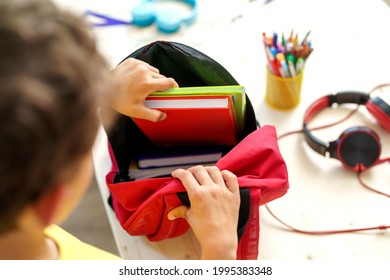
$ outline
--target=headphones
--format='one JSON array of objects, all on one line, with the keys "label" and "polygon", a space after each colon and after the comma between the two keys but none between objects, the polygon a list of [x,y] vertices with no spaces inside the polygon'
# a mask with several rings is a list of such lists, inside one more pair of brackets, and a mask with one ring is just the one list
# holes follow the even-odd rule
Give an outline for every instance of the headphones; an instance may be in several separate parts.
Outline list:
[{"label": "headphones", "polygon": [[327,143],[315,137],[306,126],[315,115],[325,108],[330,107],[334,104],[353,104],[364,105],[367,109],[384,129],[390,132],[390,106],[379,97],[371,98],[367,93],[350,91],[352,92],[342,92],[325,96],[314,102],[305,112],[303,124],[303,131],[305,140],[310,147],[316,152],[322,155],[339,160],[347,169],[359,172],[363,171],[374,165],[380,161],[381,145],[378,135],[370,128],[362,126],[358,126],[352,127],[346,130],[335,140]]},{"label": "headphones", "polygon": [[181,15],[180,11],[176,9],[168,8],[162,9],[157,9],[155,4],[153,0],[142,0],[142,2],[132,10],[132,24],[137,26],[144,27],[148,26],[154,23],[156,24],[158,30],[164,33],[172,33],[177,32],[182,24],[191,24],[195,19],[197,15],[198,9],[196,0],[179,0],[182,2],[187,4],[191,6],[192,10],[189,16],[185,16]]}]

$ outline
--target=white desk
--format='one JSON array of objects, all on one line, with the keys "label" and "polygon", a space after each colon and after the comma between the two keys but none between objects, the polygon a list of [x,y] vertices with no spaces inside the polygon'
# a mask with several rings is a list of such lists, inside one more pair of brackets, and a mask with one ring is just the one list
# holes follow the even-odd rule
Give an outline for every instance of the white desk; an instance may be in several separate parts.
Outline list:
[{"label": "white desk", "polygon": [[[144,29],[122,26],[95,29],[101,50],[106,55],[113,67],[134,50],[152,41],[159,40],[177,41],[195,47],[221,63],[246,88],[260,123],[274,125],[279,134],[301,128],[305,109],[316,99],[327,94],[347,90],[368,91],[378,84],[390,82],[390,53],[387,49],[390,45],[390,8],[381,0],[333,0],[321,1],[299,0],[275,0],[265,6],[259,1],[252,2],[241,0],[228,1],[220,0],[199,0],[199,16],[195,24],[172,35],[157,34],[154,26]],[[308,148],[301,135],[291,135],[280,141],[280,148],[288,168],[290,180],[290,190],[285,196],[268,204],[276,214],[287,223],[300,229],[315,230],[339,229],[390,224],[390,200],[360,187],[355,174],[344,169],[338,161],[320,156]],[[271,217],[264,207],[260,207],[261,219],[259,259],[282,260],[327,259],[331,260],[370,259],[390,259],[390,232],[371,232],[316,236],[294,233],[285,229]],[[303,82],[301,104],[294,110],[286,112],[275,111],[264,103],[266,61],[262,44],[262,32],[289,33],[293,29],[302,36],[310,29],[314,50],[307,62]],[[178,238],[152,244],[142,237],[131,237],[122,230],[107,206],[110,221],[121,255],[126,258],[143,259],[189,259],[199,257],[199,248],[191,232]],[[370,126],[380,135],[382,144],[382,157],[390,156],[390,136],[361,108],[360,113],[344,123],[332,128],[316,132],[317,136],[326,141],[334,140],[345,128],[356,125]],[[76,3],[57,0],[63,5],[79,11],[87,8],[104,13],[126,17],[134,1],[93,1],[81,0]],[[97,178],[104,200],[108,194],[104,181],[104,175],[110,168],[105,148],[105,136],[102,130],[97,140],[94,151]],[[384,164],[364,174],[365,181],[374,187],[390,192],[390,164]],[[344,109],[323,112],[312,124],[326,124],[346,113]],[[390,104],[390,90],[381,96]]]}]

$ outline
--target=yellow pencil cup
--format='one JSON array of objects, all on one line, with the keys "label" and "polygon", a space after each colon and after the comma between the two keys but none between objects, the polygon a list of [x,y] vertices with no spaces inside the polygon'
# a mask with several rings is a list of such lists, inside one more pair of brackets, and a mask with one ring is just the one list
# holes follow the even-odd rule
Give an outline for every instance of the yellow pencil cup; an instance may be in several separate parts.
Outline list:
[{"label": "yellow pencil cup", "polygon": [[267,69],[266,86],[266,90],[265,99],[268,105],[275,109],[282,110],[290,110],[295,108],[300,103],[301,97],[301,90],[303,75],[303,70],[297,76],[291,77],[285,77],[287,78],[277,76],[272,73]]}]

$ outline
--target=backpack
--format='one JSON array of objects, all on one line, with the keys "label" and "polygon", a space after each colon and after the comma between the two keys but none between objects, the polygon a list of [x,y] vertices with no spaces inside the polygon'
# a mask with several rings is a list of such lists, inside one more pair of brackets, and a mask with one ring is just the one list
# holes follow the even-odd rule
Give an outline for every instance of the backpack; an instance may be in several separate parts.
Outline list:
[{"label": "backpack", "polygon": [[[183,204],[190,205],[186,192],[180,181],[171,177],[151,178],[133,181],[128,177],[128,168],[137,151],[150,149],[154,145],[142,132],[130,117],[119,114],[108,108],[102,108],[101,117],[108,137],[110,157],[112,164],[111,170],[106,176],[106,182],[111,194],[111,205],[119,222],[125,231],[133,236],[140,235],[146,236],[150,241],[158,241],[179,236],[183,234],[190,228],[185,219],[167,220],[167,213],[172,209]],[[239,212],[239,220],[237,232],[239,240],[237,259],[257,259],[258,251],[260,228],[259,206],[283,196],[289,188],[287,169],[278,147],[275,127],[268,125],[261,127],[257,124],[254,111],[248,96],[246,97],[245,126],[239,133],[239,143],[233,147],[224,147],[224,155],[216,164],[221,170],[226,169],[234,173],[238,177],[241,201]],[[157,41],[140,48],[124,59],[132,57],[146,62],[159,69],[160,73],[168,77],[173,77],[181,87],[200,86],[238,85],[238,83],[224,67],[214,60],[203,53],[189,46],[177,42]],[[104,118],[111,118],[113,113],[117,115],[114,123],[108,127],[104,125]]]}]

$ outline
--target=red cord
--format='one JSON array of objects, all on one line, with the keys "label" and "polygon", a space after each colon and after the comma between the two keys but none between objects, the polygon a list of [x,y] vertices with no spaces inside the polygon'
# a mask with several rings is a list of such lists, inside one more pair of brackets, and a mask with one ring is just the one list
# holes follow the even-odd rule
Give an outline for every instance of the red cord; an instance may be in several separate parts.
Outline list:
[{"label": "red cord", "polygon": [[[318,231],[306,230],[299,229],[292,226],[286,223],[276,216],[271,210],[267,204],[265,206],[268,211],[271,215],[276,220],[287,228],[295,232],[304,234],[319,235],[324,235],[337,234],[357,232],[363,231],[376,230],[385,230],[390,228],[390,225],[383,225],[372,227],[367,227],[351,229],[329,230]],[[313,128],[310,130],[317,130],[330,127],[340,123],[346,120],[356,113],[359,107],[359,104],[356,108],[340,120],[333,123]],[[362,181],[361,174],[364,172],[358,172],[357,174],[359,183],[364,187],[371,191],[390,198],[390,194],[385,193],[375,189],[369,186]],[[287,136],[298,133],[303,133],[303,129],[288,132],[280,135],[277,140],[279,140]],[[385,86],[390,86],[390,84],[383,84],[377,86],[371,90],[368,94],[370,94],[374,91]],[[380,164],[389,161],[390,163],[390,158],[386,158],[378,161],[375,165],[379,165]]]},{"label": "red cord", "polygon": [[303,234],[318,235],[323,235],[338,234],[356,232],[360,231],[377,230],[385,230],[390,228],[390,225],[382,225],[374,227],[368,227],[351,229],[335,230],[314,231],[308,230],[304,230],[296,228],[286,223],[276,216],[271,210],[268,205],[264,205],[273,218],[275,219],[289,229],[295,232]]},{"label": "red cord", "polygon": [[[369,186],[365,183],[363,181],[361,177],[361,174],[365,172],[358,172],[357,174],[358,180],[361,185],[369,190],[381,195],[385,196],[390,198],[390,194],[382,192],[373,188]],[[378,161],[375,165],[375,166],[386,162],[390,162],[390,158],[386,158]]]}]

